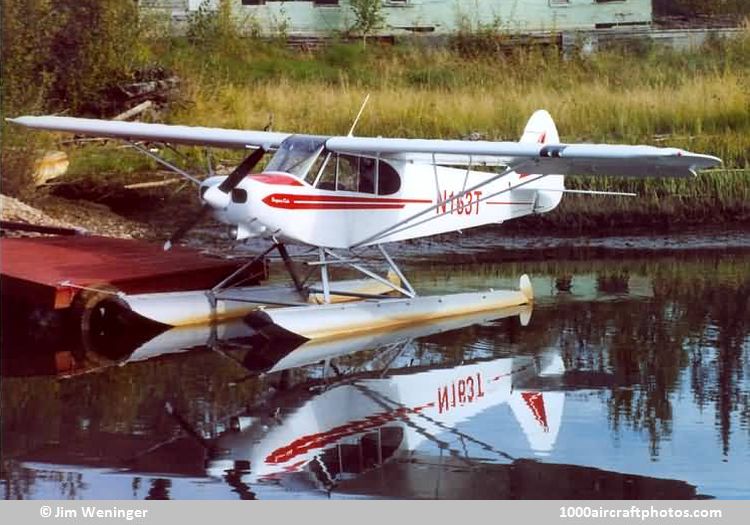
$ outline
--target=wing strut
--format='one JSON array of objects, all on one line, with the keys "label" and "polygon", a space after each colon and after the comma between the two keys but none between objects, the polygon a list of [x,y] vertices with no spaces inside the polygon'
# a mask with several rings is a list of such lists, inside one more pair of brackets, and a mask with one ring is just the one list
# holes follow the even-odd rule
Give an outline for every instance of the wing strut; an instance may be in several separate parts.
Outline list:
[{"label": "wing strut", "polygon": [[396,273],[404,287],[415,296],[417,295],[415,290],[400,269],[393,260],[382,245],[378,244],[377,246],[379,250],[392,270]]},{"label": "wing strut", "polygon": [[[403,228],[399,228],[411,222],[415,219],[433,211],[453,201],[463,197],[467,194],[487,185],[509,174],[522,167],[527,162],[523,162],[515,166],[508,167],[502,172],[463,191],[445,200],[439,199],[437,203],[409,217],[354,244],[351,248],[359,247],[373,242],[393,233],[395,230],[400,231],[416,226],[412,225]],[[429,219],[439,217],[442,215],[438,215]]]},{"label": "wing strut", "polygon": [[129,145],[172,171],[189,180],[195,184],[200,186],[200,180],[178,167],[167,161],[163,158],[137,143],[128,140]]},{"label": "wing strut", "polygon": [[[415,223],[406,225],[396,229],[392,229],[385,233],[379,234],[376,240],[391,235],[399,233],[447,215],[445,212],[440,214],[429,217]],[[526,185],[539,180],[548,175],[540,175],[513,186],[509,187],[479,199],[475,202],[482,202]]]},{"label": "wing strut", "polygon": [[[409,298],[413,298],[416,294],[397,285],[356,263],[349,262],[348,265],[352,268],[369,277],[387,286]],[[325,253],[338,260],[342,260],[343,258],[331,250],[329,249],[324,249]]]}]

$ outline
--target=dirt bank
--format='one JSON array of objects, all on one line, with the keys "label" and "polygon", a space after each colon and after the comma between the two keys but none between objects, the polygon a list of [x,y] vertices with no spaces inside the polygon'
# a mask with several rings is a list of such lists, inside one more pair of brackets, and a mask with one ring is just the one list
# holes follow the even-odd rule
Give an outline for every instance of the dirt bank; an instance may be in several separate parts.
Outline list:
[{"label": "dirt bank", "polygon": [[35,199],[32,204],[25,203],[15,198],[0,194],[0,208],[2,220],[42,226],[83,229],[91,234],[122,238],[149,238],[157,236],[152,227],[147,224],[128,219],[114,213],[106,206],[85,201],[64,199],[59,197],[46,196]]}]

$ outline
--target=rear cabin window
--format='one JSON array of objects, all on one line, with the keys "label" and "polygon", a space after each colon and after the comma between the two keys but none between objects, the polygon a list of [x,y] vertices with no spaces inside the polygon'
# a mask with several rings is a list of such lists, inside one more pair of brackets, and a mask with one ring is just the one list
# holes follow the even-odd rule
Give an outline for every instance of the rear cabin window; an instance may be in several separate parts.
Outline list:
[{"label": "rear cabin window", "polygon": [[400,178],[396,170],[386,162],[367,157],[333,154],[323,154],[310,172],[316,173],[317,181],[316,187],[320,189],[386,195],[394,194],[399,191],[401,184]]}]

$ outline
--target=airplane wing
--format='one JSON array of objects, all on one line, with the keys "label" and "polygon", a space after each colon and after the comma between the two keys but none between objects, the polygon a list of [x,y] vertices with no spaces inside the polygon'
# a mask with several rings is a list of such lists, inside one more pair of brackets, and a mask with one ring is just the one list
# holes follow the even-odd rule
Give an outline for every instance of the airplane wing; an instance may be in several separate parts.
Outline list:
[{"label": "airplane wing", "polygon": [[721,160],[716,157],[688,152],[680,149],[660,147],[599,144],[543,144],[512,142],[345,137],[331,137],[326,144],[326,148],[333,152],[374,156],[445,165],[501,165],[532,174],[584,175],[638,177],[688,177],[696,175],[697,170],[721,165]]},{"label": "airplane wing", "polygon": [[37,129],[67,132],[96,137],[105,137],[129,140],[140,140],[179,144],[200,145],[213,147],[242,149],[257,147],[268,149],[275,149],[291,134],[286,133],[201,127],[93,119],[53,116],[24,116],[5,119],[10,122]]},{"label": "airplane wing", "polygon": [[[642,177],[693,177],[697,170],[720,165],[721,159],[672,148],[599,144],[543,144],[515,142],[468,141],[454,140],[348,137],[330,137],[325,145],[329,151],[346,154],[379,156],[416,162],[444,165],[469,165],[506,166],[529,173]],[[231,148],[262,147],[275,150],[290,133],[239,130],[52,116],[23,116],[6,120],[32,128],[68,132],[90,136]]]}]

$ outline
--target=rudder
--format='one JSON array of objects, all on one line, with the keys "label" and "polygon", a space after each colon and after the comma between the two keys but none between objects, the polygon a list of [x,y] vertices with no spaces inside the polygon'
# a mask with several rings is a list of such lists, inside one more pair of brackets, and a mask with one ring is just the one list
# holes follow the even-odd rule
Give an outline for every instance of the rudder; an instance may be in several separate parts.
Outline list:
[{"label": "rudder", "polygon": [[541,109],[535,111],[527,123],[519,142],[524,143],[557,144],[560,142],[557,128],[550,114],[545,110]]},{"label": "rudder", "polygon": [[[560,175],[549,175],[527,185],[524,189],[535,190],[533,198],[534,202],[533,213],[543,213],[551,211],[560,203],[564,186],[564,177]],[[541,109],[535,111],[527,123],[520,139],[519,143],[550,144],[560,144],[558,131],[554,121],[548,111]]]}]

